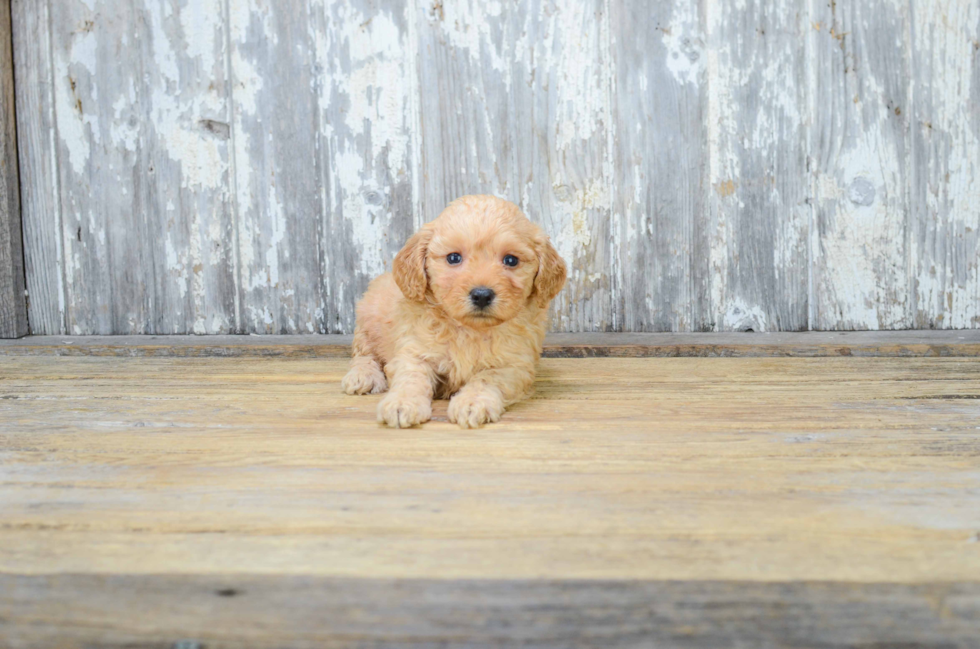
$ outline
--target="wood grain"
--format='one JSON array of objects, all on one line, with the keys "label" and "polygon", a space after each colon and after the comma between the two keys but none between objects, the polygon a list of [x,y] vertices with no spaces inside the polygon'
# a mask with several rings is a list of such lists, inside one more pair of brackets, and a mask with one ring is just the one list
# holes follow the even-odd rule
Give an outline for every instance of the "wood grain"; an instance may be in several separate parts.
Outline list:
[{"label": "wood grain", "polygon": [[533,398],[514,407],[500,423],[465,433],[446,421],[446,401],[435,402],[434,421],[412,431],[380,429],[373,416],[378,397],[348,397],[339,391],[344,359],[209,358],[205,359],[6,357],[0,375],[0,614],[3,637],[15,646],[166,646],[179,640],[238,646],[389,646],[534,644],[544,646],[632,646],[833,646],[975,646],[980,620],[980,495],[975,488],[980,418],[980,367],[973,358],[545,359]]},{"label": "wood grain", "polygon": [[521,646],[562,649],[571,647],[707,649],[768,646],[806,649],[884,647],[977,647],[980,586],[942,583],[914,586],[828,582],[772,584],[753,582],[673,582],[586,580],[377,580],[239,575],[227,577],[82,575],[0,576],[0,610],[4,610],[6,636],[17,646],[101,647],[122,646],[135,648],[203,646],[277,648],[368,647],[488,647]]},{"label": "wood grain", "polygon": [[311,41],[315,51],[315,82],[318,94],[317,157],[324,204],[319,234],[322,279],[319,311],[300,319],[300,332],[340,333],[353,332],[355,304],[373,278],[391,269],[393,257],[424,219],[419,210],[418,127],[417,48],[414,3],[316,0],[312,5]]},{"label": "wood grain", "polygon": [[814,223],[819,235],[814,238],[812,327],[819,330],[896,329],[912,327],[912,305],[914,289],[911,283],[909,242],[911,234],[910,183],[910,46],[911,20],[908,2],[883,1],[852,3],[815,3],[809,31],[814,95],[814,126],[810,135],[811,156],[816,164],[813,177]]},{"label": "wood grain", "polygon": [[[836,332],[774,333],[759,335],[739,333],[685,334],[670,333],[652,334],[548,334],[542,355],[547,358],[716,357],[798,357],[803,358],[845,356],[868,357],[980,357],[980,332],[927,330],[896,332]],[[108,336],[54,337],[34,336],[15,341],[0,341],[0,356],[56,355],[62,356],[185,357],[228,357],[277,356],[295,358],[349,358],[352,337],[348,335],[283,335],[279,336]]]},{"label": "wood grain", "polygon": [[33,334],[352,333],[355,303],[369,280],[385,270],[407,236],[460,194],[489,192],[513,200],[549,231],[570,266],[570,282],[553,306],[554,331],[769,331],[931,328],[980,329],[980,211],[976,197],[980,19],[972,0],[794,2],[670,0],[649,6],[618,0],[445,2],[213,0],[191,3],[132,2],[118,10],[110,0],[13,0],[26,266]]},{"label": "wood grain", "polygon": [[[236,310],[237,288],[230,135],[231,91],[225,54],[229,27],[224,18],[224,0],[198,0],[183,6],[148,0],[137,2],[138,52],[143,85],[134,114],[129,116],[131,125],[140,124],[138,163],[134,171],[144,223],[140,241],[140,266],[126,271],[139,285],[146,308],[146,322],[141,333],[198,334],[232,333],[239,330]],[[111,14],[111,2],[102,11]]]},{"label": "wood grain", "polygon": [[15,52],[17,125],[21,184],[20,189],[27,291],[29,295],[29,318],[31,334],[63,334],[67,332],[67,301],[65,275],[64,237],[60,199],[56,120],[54,112],[53,70],[49,7],[47,3],[30,0],[12,0],[13,43]]},{"label": "wood grain", "polygon": [[316,72],[311,64],[315,45],[310,33],[311,13],[307,2],[290,2],[288,10],[273,0],[246,0],[229,8],[231,37],[230,58],[234,103],[233,135],[235,151],[237,218],[241,292],[241,330],[259,333],[308,333],[306,323],[315,321],[315,313],[322,313],[322,272],[319,247],[323,201],[320,183],[315,171],[318,167],[318,108],[315,90]]},{"label": "wood grain", "polygon": [[804,79],[807,62],[804,44],[805,22],[798,2],[753,0],[736,4],[707,0],[705,11],[708,46],[707,66],[708,90],[706,117],[709,181],[703,189],[707,194],[708,261],[710,270],[710,319],[697,328],[724,331],[794,331],[808,328],[808,261],[809,219],[805,117],[807,92],[805,83],[787,81]]},{"label": "wood grain", "polygon": [[55,118],[58,184],[62,213],[67,333],[81,334],[97,332],[142,333],[149,331],[149,303],[140,272],[149,262],[145,254],[147,208],[141,195],[140,143],[147,127],[139,111],[146,90],[138,56],[133,56],[141,31],[138,9],[132,5],[117,6],[111,11],[98,11],[103,2],[88,4],[74,1],[49,3],[50,23],[55,34],[52,38],[52,97]]},{"label": "wood grain", "polygon": [[15,112],[14,69],[12,54],[11,11],[9,0],[3,0],[0,4],[0,338],[16,338],[27,334],[28,329],[23,258],[23,239],[21,233],[21,210],[19,193],[18,154]]},{"label": "wood grain", "polygon": [[[707,148],[706,113],[707,46],[699,4],[681,0],[646,5],[619,0],[612,3],[612,31],[616,36],[613,48],[615,77],[614,125],[618,126],[615,164],[617,229],[613,232],[616,251],[616,282],[621,285],[613,309],[615,328],[627,331],[685,331],[711,329],[712,316],[706,313],[709,283],[707,225],[704,219],[707,195],[703,190],[707,170],[703,162]],[[614,318],[621,310],[622,320]]]},{"label": "wood grain", "polygon": [[915,326],[935,328],[980,328],[980,203],[978,199],[976,173],[980,173],[980,160],[976,153],[980,148],[980,10],[976,3],[944,0],[927,0],[913,3],[912,70],[914,89],[912,136],[912,207],[915,219],[915,230],[912,237],[912,276],[914,280]]}]

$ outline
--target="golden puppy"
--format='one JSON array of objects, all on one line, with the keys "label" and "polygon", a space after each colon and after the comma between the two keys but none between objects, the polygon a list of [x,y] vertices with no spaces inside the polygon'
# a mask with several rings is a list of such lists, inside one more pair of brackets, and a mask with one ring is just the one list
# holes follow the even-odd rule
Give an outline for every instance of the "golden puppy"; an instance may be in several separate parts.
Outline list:
[{"label": "golden puppy", "polygon": [[451,397],[448,418],[464,428],[478,427],[485,423],[498,421],[506,408],[526,396],[532,385],[545,334],[548,304],[562,288],[566,277],[566,266],[543,231],[524,216],[515,204],[492,196],[467,196],[454,201],[435,219],[412,236],[394,259],[393,271],[374,279],[358,305],[351,366],[342,383],[347,394],[388,393],[379,404],[378,421],[393,427],[410,427],[430,420],[432,397]]}]

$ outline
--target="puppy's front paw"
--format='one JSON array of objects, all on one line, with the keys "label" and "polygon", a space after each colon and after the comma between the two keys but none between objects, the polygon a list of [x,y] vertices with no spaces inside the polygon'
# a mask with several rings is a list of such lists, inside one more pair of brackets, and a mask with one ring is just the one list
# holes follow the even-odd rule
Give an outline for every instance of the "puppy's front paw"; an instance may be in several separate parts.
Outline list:
[{"label": "puppy's front paw", "polygon": [[456,423],[462,428],[477,428],[486,423],[499,421],[505,410],[501,397],[497,394],[487,391],[469,391],[465,389],[451,398],[448,410],[448,417],[450,421]]},{"label": "puppy's front paw", "polygon": [[366,362],[354,363],[342,381],[342,387],[345,393],[352,395],[374,394],[386,391],[388,387],[385,375],[377,361],[372,359]]},{"label": "puppy's front paw", "polygon": [[378,422],[394,428],[408,428],[428,421],[431,417],[431,401],[422,397],[408,397],[390,392],[379,404],[378,411]]}]

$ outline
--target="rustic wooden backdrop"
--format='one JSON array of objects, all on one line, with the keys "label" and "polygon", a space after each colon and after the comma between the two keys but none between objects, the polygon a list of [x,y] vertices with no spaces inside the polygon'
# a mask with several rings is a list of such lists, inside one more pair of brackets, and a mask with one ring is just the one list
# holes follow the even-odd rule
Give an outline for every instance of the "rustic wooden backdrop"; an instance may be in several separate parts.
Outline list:
[{"label": "rustic wooden backdrop", "polygon": [[15,119],[15,100],[9,0],[0,0],[0,338],[15,338],[25,335],[28,331],[26,307],[21,224]]},{"label": "rustic wooden backdrop", "polygon": [[426,0],[12,0],[29,323],[34,334],[351,332],[354,302],[372,276],[384,271],[407,235],[458,195],[486,191],[512,199],[552,234],[572,270],[568,286],[555,304],[553,327],[565,331],[980,328],[980,4],[975,0]]}]

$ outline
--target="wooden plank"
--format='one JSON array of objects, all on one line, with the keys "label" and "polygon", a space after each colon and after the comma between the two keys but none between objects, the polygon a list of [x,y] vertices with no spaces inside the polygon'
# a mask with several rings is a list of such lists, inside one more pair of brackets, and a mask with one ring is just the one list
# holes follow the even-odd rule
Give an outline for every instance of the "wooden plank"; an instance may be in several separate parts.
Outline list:
[{"label": "wooden plank", "polygon": [[490,192],[515,200],[550,232],[571,264],[570,285],[555,304],[554,330],[792,330],[806,328],[980,327],[980,213],[975,208],[976,156],[979,18],[974,3],[955,1],[840,3],[673,1],[638,10],[623,0],[497,3],[297,2],[207,0],[180,6],[143,0],[118,8],[108,0],[13,1],[25,262],[34,332],[48,334],[351,332],[355,300],[369,278],[382,271],[409,232],[463,192]]},{"label": "wooden plank", "polygon": [[612,247],[613,164],[610,31],[609,12],[603,0],[579,0],[557,4],[535,0],[505,4],[434,3],[420,18],[420,95],[422,159],[421,180],[424,219],[433,219],[449,201],[464,194],[491,193],[514,201],[549,233],[569,267],[569,283],[553,304],[552,327],[564,331],[602,331],[620,327],[611,307],[616,283]]},{"label": "wooden plank", "polygon": [[939,337],[927,335],[933,332],[904,332],[922,335],[862,336],[860,332],[849,332],[844,336],[823,335],[819,332],[770,334],[746,337],[738,334],[603,334],[601,338],[596,336],[569,334],[551,334],[546,341],[543,356],[549,358],[558,358],[731,357],[785,357],[812,358],[841,356],[870,357],[980,357],[980,338],[972,335],[949,337]]},{"label": "wooden plank", "polygon": [[912,327],[912,287],[909,274],[910,94],[910,3],[891,0],[854,3],[813,2],[810,20],[810,69],[813,80],[813,124],[810,130],[810,153],[814,163],[813,295],[811,327],[822,330],[899,329]]},{"label": "wooden plank", "polygon": [[379,397],[347,397],[337,387],[348,363],[342,359],[156,359],[13,357],[4,361],[0,424],[5,480],[0,511],[0,573],[34,575],[62,573],[110,574],[297,575],[361,578],[695,580],[786,582],[814,580],[897,584],[980,583],[980,558],[972,541],[980,528],[975,456],[980,452],[980,366],[972,359],[545,359],[532,398],[511,409],[501,423],[464,434],[446,420],[446,401],[435,402],[433,421],[418,429],[394,431],[377,426],[375,410]]},{"label": "wooden plank", "polygon": [[326,308],[321,288],[324,281],[320,245],[324,196],[316,172],[321,164],[317,133],[320,120],[315,89],[316,75],[313,65],[315,46],[310,34],[311,14],[308,2],[291,3],[284,11],[275,0],[246,0],[229,8],[234,115],[232,128],[234,147],[241,292],[241,331],[261,333],[307,333],[314,324]]},{"label": "wooden plank", "polygon": [[517,646],[550,647],[704,647],[769,646],[801,648],[890,646],[899,647],[978,647],[980,585],[939,583],[919,586],[814,582],[786,584],[747,582],[556,581],[468,580],[372,580],[240,575],[218,577],[162,576],[55,575],[36,577],[0,575],[0,609],[4,614],[6,636],[20,646],[110,646],[145,647],[236,646],[263,647],[484,647]]},{"label": "wooden plank", "polygon": [[384,0],[380,2],[314,0],[311,5],[310,39],[314,48],[318,107],[318,181],[323,188],[324,209],[319,232],[323,283],[320,309],[301,324],[300,332],[350,333],[355,329],[354,308],[369,281],[390,269],[394,256],[422,220],[418,210],[417,146],[418,128],[413,113],[417,111],[417,43],[414,36],[415,8],[397,0]]},{"label": "wooden plank", "polygon": [[705,206],[703,157],[706,151],[705,111],[706,89],[704,27],[698,4],[685,0],[647,5],[618,0],[612,3],[613,56],[616,79],[613,122],[618,130],[615,154],[616,203],[613,209],[621,221],[613,234],[617,240],[617,280],[622,287],[612,312],[623,311],[623,317],[615,328],[627,331],[689,331],[705,328],[703,309],[708,297],[707,234],[703,217]]},{"label": "wooden plank", "polygon": [[955,328],[980,328],[980,211],[977,188],[980,171],[980,34],[980,10],[976,3],[945,0],[926,0],[913,3],[912,81],[914,90],[912,124],[913,157],[912,174],[912,207],[916,226],[911,239],[915,304],[914,323],[916,327]]},{"label": "wooden plank", "polygon": [[[952,331],[925,330],[886,332],[838,332],[774,333],[757,335],[736,333],[686,334],[665,333],[661,334],[549,334],[545,342],[543,355],[548,358],[629,357],[817,357],[840,356],[875,357],[980,357],[980,332],[974,330]],[[207,337],[171,336],[35,336],[16,341],[0,341],[0,356],[54,355],[62,356],[193,357],[278,356],[296,358],[330,357],[347,358],[350,353],[351,335],[285,335],[281,336],[211,336]]]},{"label": "wooden plank", "polygon": [[225,0],[205,0],[181,5],[142,0],[135,4],[141,76],[138,96],[122,102],[130,113],[130,126],[141,122],[142,130],[130,134],[139,150],[138,187],[144,234],[139,243],[141,268],[127,270],[126,281],[139,285],[148,309],[144,332],[182,334],[218,334],[238,331],[236,259],[230,151],[230,84],[227,73],[227,25],[224,15]]},{"label": "wooden plank", "polygon": [[[230,224],[226,146],[220,143],[226,111],[221,96],[225,89],[224,38],[214,25],[222,15],[216,2],[180,12],[156,3],[131,6],[127,11],[101,11],[99,4],[55,3],[50,21],[55,35],[54,95],[65,239],[69,331],[74,333],[227,332],[233,329],[233,267],[226,242]],[[137,50],[138,56],[122,55]]]},{"label": "wooden plank", "polygon": [[139,109],[146,92],[140,57],[131,55],[141,36],[140,16],[134,6],[126,5],[103,11],[107,3],[49,2],[53,55],[53,91],[60,198],[63,226],[67,331],[74,334],[142,333],[149,330],[150,302],[139,272],[145,266],[146,207],[141,188],[144,180],[140,163],[140,146],[146,126]]},{"label": "wooden plank", "polygon": [[54,108],[53,71],[49,6],[47,2],[34,2],[30,0],[12,0],[13,37],[17,86],[16,98],[18,141],[20,156],[20,189],[27,288],[29,293],[29,320],[33,334],[63,334],[67,332],[64,251],[62,220],[58,182],[59,170]]},{"label": "wooden plank", "polygon": [[514,407],[500,423],[463,434],[446,420],[446,401],[436,402],[433,422],[414,430],[378,428],[373,414],[379,397],[344,396],[337,385],[347,366],[343,359],[149,359],[145,358],[5,358],[0,383],[0,441],[4,486],[0,494],[0,634],[16,646],[168,646],[179,641],[250,646],[502,646],[842,646],[976,646],[980,621],[980,508],[975,458],[980,452],[980,366],[972,359],[545,359],[534,398]]},{"label": "wooden plank", "polygon": [[11,9],[9,0],[0,1],[0,132],[0,210],[0,338],[16,338],[28,334],[27,308],[25,297],[25,283],[23,259],[23,240],[21,232],[21,211],[19,191],[18,160],[14,83],[14,68],[12,44]]},{"label": "wooden plank", "polygon": [[704,320],[694,327],[726,331],[803,330],[808,325],[809,189],[807,184],[806,86],[789,80],[806,78],[805,34],[809,28],[799,3],[791,0],[772,2],[753,0],[738,4],[707,0],[704,11],[707,22],[707,62],[708,87],[707,114],[709,182],[706,186],[708,213],[704,229],[709,237],[710,305]]}]

